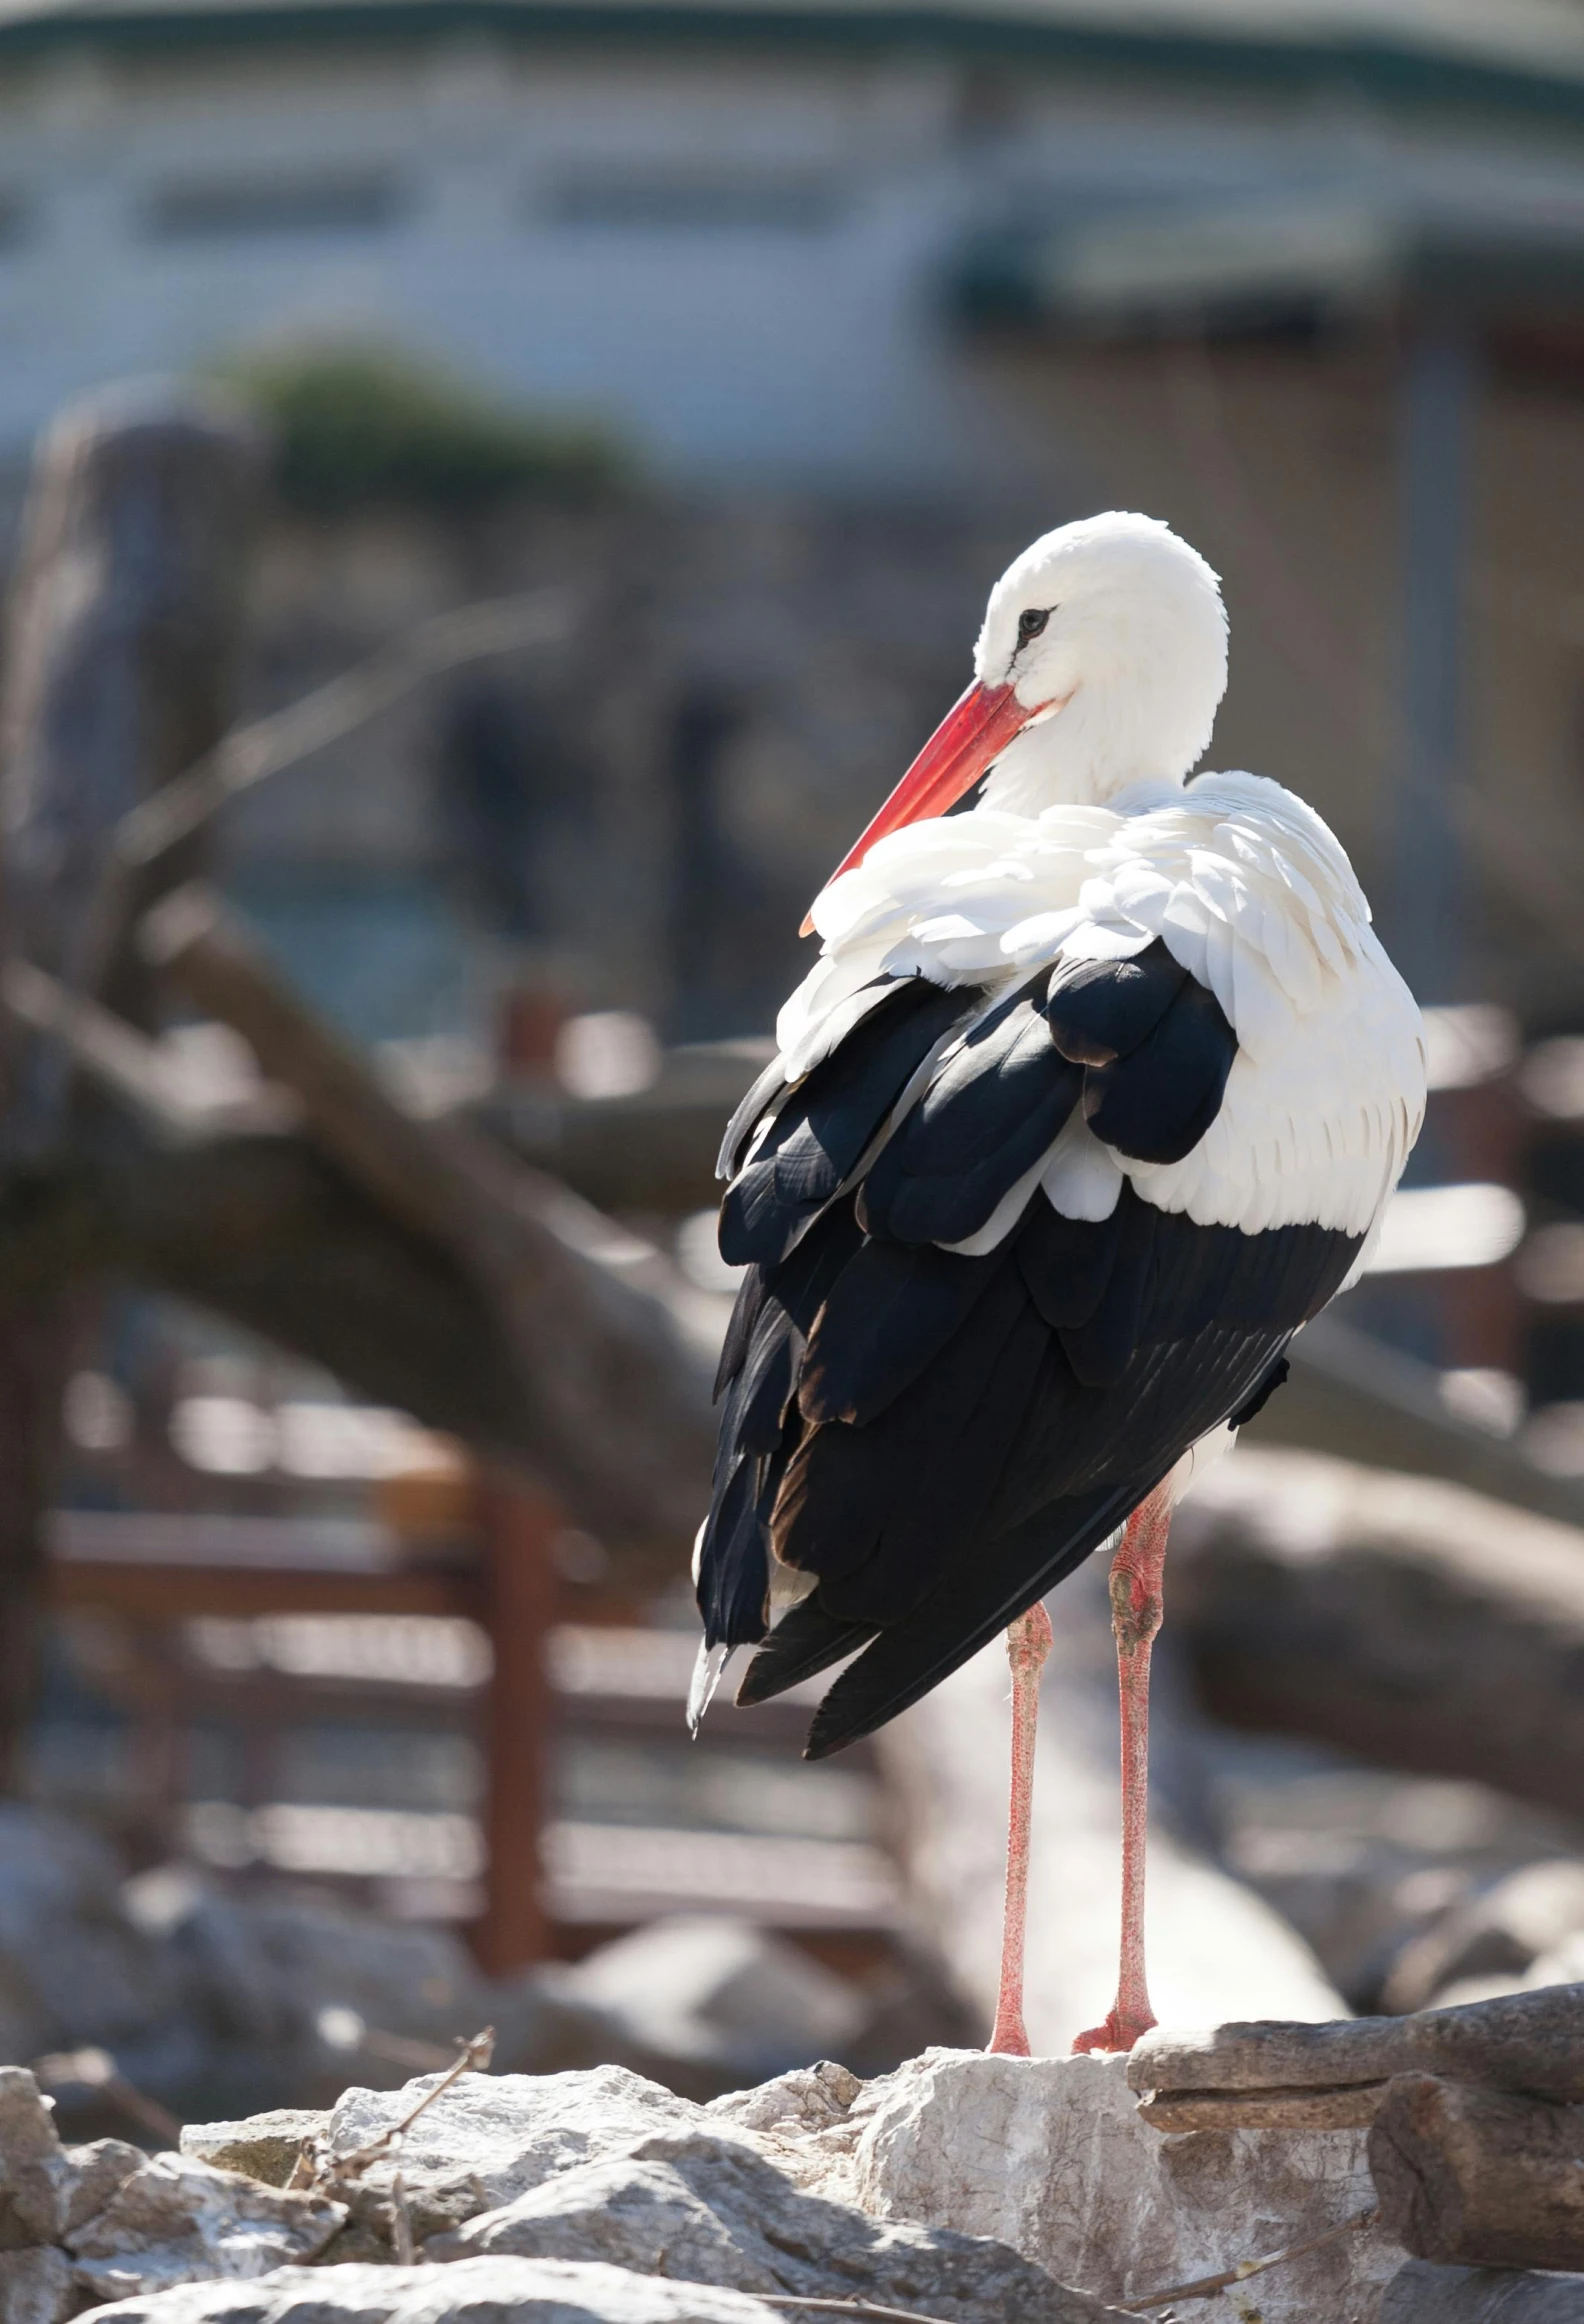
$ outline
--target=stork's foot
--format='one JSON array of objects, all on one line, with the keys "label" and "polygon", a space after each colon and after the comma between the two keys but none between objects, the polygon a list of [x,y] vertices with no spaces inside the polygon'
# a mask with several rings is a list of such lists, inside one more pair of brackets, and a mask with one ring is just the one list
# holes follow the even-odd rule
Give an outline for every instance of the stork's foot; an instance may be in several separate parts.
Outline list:
[{"label": "stork's foot", "polygon": [[985,2054],[1024,2057],[1032,2056],[1030,2043],[1019,2012],[1015,2012],[1005,2023],[999,2013]]},{"label": "stork's foot", "polygon": [[1147,2008],[1134,2012],[1123,2012],[1120,2003],[1114,2006],[1103,2023],[1076,2036],[1072,2045],[1073,2054],[1129,2052],[1141,2037],[1156,2026],[1158,2021]]}]

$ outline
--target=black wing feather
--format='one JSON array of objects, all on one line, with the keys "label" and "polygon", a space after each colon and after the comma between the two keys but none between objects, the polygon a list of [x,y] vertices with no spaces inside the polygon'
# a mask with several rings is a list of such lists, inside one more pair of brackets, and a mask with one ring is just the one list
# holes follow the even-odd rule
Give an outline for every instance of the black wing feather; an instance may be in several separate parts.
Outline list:
[{"label": "black wing feather", "polygon": [[1027,1287],[1042,1315],[1053,1331],[1086,1323],[1096,1314],[1109,1283],[1127,1211],[1119,1203],[1105,1220],[1096,1222],[1066,1218],[1047,1203],[1032,1202],[1016,1244],[1017,1261]]},{"label": "black wing feather", "polygon": [[1102,1066],[1134,1051],[1147,1038],[1179,994],[1188,975],[1159,938],[1144,951],[1127,960],[1060,962],[1051,974],[1046,1012],[1056,1044],[1067,1058],[1086,1065]]},{"label": "black wing feather", "polygon": [[808,1331],[830,1287],[861,1245],[850,1201],[835,1205],[777,1269],[751,1268],[739,1292],[730,1332],[742,1348],[726,1386],[710,1510],[705,1524],[699,1564],[699,1601],[710,1643],[750,1643],[764,1637],[768,1596],[771,1512],[802,1428],[792,1397]]},{"label": "black wing feather", "polygon": [[1057,1048],[1043,1010],[1044,972],[976,1024],[942,1065],[923,1096],[867,1172],[860,1210],[870,1233],[909,1243],[959,1244],[984,1226],[1003,1197],[1049,1148],[1079,1100],[1083,1075]]},{"label": "black wing feather", "polygon": [[700,1561],[698,1603],[707,1638],[713,1643],[741,1644],[759,1641],[765,1633],[770,1571],[770,1539],[768,1515],[762,1505],[762,1464],[750,1459],[736,1459],[719,1475],[707,1523],[708,1555]]},{"label": "black wing feather", "polygon": [[728,1190],[721,1207],[720,1248],[727,1263],[773,1265],[786,1257],[809,1222],[841,1191],[929,1052],[972,1003],[967,996],[915,979],[896,985],[789,1097],[756,1153]]},{"label": "black wing feather", "polygon": [[972,1318],[919,1383],[865,1429],[834,1423],[804,1432],[773,1514],[775,1552],[787,1564],[819,1575],[824,1605],[845,1619],[884,1621],[929,1589],[952,1554],[979,1532],[1029,1413],[1050,1338],[1010,1268],[1004,1267]]},{"label": "black wing feather", "polygon": [[[782,1111],[788,1098],[807,1077],[789,1083],[781,1056],[772,1057],[735,1108],[723,1137],[716,1164],[716,1177],[730,1180],[737,1175],[753,1136],[768,1116]],[[865,1005],[855,1023],[906,980],[885,973],[860,990],[856,998]]]},{"label": "black wing feather", "polygon": [[1059,1331],[1060,1345],[1075,1377],[1085,1387],[1110,1388],[1121,1383],[1138,1342],[1153,1279],[1157,1225],[1163,1215],[1124,1187],[1115,1210],[1119,1220],[1114,1255],[1103,1298],[1089,1318]]},{"label": "black wing feather", "polygon": [[766,1270],[750,1266],[746,1271],[739,1288],[725,1336],[712,1391],[712,1401],[718,1401],[740,1372],[747,1355],[754,1327],[766,1296]]},{"label": "black wing feather", "polygon": [[838,1279],[812,1331],[800,1379],[799,1396],[804,1418],[811,1422],[842,1421],[862,1426],[876,1418],[931,1365],[986,1289],[999,1262],[994,1254],[980,1258],[870,1239]]},{"label": "black wing feather", "polygon": [[1229,1416],[1227,1427],[1240,1430],[1261,1414],[1272,1395],[1289,1379],[1291,1367],[1289,1359],[1284,1354],[1270,1366],[1248,1399]]},{"label": "black wing feather", "polygon": [[734,1177],[740,1167],[745,1149],[767,1113],[782,1107],[796,1085],[788,1082],[781,1058],[778,1054],[759,1074],[734,1111],[723,1137],[716,1166],[716,1177],[726,1179]]},{"label": "black wing feather", "polygon": [[1158,1163],[1179,1162],[1197,1144],[1217,1114],[1237,1049],[1236,1036],[1213,994],[1189,977],[1140,1046],[1107,1065],[1089,1067],[1085,1073],[1084,1111],[1094,1135],[1129,1159]]},{"label": "black wing feather", "polygon": [[[1338,1289],[1362,1239],[1309,1225],[1249,1234],[1157,1210],[1126,1181],[1108,1219],[1068,1220],[1037,1193],[1014,1228],[980,1258],[937,1247],[973,1236],[1048,1150],[1079,1101],[1096,1135],[1136,1160],[1179,1160],[1215,1118],[1237,1047],[1217,1001],[1156,944],[1128,962],[1060,964],[985,1009],[982,996],[900,981],[780,1106],[722,1205],[722,1251],[749,1264],[721,1365],[725,1397],[715,1494],[701,1549],[700,1600],[710,1641],[762,1641],[738,1698],[757,1702],[855,1655],[824,1700],[809,1742],[817,1757],[871,1730],[937,1682],[1090,1553],[1207,1432],[1256,1408],[1280,1378],[1285,1343]],[[812,1578],[810,1591],[765,1638],[771,1555]],[[901,1098],[944,1042],[912,1109],[893,1121]],[[738,1146],[765,1112],[756,1094],[734,1133]]]}]

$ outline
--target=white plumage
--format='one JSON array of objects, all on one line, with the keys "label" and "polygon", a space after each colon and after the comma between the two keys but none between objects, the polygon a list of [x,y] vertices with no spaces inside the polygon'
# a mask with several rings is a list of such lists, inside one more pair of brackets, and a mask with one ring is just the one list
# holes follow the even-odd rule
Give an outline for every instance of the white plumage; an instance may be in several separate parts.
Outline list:
[{"label": "white plumage", "polygon": [[1425,1042],[1418,1007],[1372,931],[1368,906],[1340,844],[1314,811],[1272,781],[1240,772],[1203,775],[1184,788],[1151,781],[1123,791],[1111,808],[1055,806],[1029,819],[990,810],[912,825],[880,841],[860,866],[829,885],[812,908],[823,956],[782,1009],[776,1034],[789,1080],[805,1075],[878,999],[880,975],[921,974],[942,985],[983,985],[989,1002],[1037,966],[1062,959],[1128,957],[1159,937],[1182,966],[1216,995],[1240,1044],[1218,1118],[1183,1162],[1157,1166],[1110,1154],[1077,1122],[1061,1134],[1041,1182],[1056,1208],[1074,1218],[1106,1216],[1126,1174],[1156,1207],[1250,1232],[1303,1221],[1366,1234],[1376,1227],[1423,1121]]},{"label": "white plumage", "polygon": [[[800,1080],[880,997],[876,977],[916,973],[944,986],[982,985],[988,1004],[1036,967],[1062,959],[1130,957],[1159,937],[1186,971],[1214,993],[1239,1039],[1220,1114],[1184,1161],[1159,1166],[1112,1154],[1074,1121],[996,1224],[1007,1231],[1037,1180],[1059,1212],[1084,1219],[1107,1216],[1125,1176],[1157,1208],[1252,1232],[1296,1222],[1373,1235],[1423,1122],[1425,1041],[1418,1007],[1373,932],[1369,907],[1340,843],[1312,808],[1271,780],[1238,772],[1116,781],[1068,746],[1059,761],[1052,748],[1078,701],[1017,741],[1045,748],[1019,762],[1017,794],[1030,799],[1062,778],[1106,803],[1057,803],[1023,815],[1000,805],[908,825],[884,838],[822,892],[811,910],[823,955],[780,1012],[776,1036],[788,1080]],[[999,588],[1040,594],[1058,585],[1062,559],[1028,552]],[[1126,517],[1124,542],[1171,543],[1196,579],[1210,569],[1163,527]],[[1103,519],[1082,528],[1091,566]]]}]

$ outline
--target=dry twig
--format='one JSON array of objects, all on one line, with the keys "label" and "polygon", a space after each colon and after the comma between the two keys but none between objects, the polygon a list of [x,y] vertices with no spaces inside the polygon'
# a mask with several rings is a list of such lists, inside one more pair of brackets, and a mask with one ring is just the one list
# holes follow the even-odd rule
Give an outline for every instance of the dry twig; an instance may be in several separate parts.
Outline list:
[{"label": "dry twig", "polygon": [[[487,2072],[491,2063],[496,2036],[493,2026],[460,2045],[458,2057],[447,2073],[428,2090],[400,2120],[374,2140],[344,2156],[332,2155],[319,2140],[307,2143],[287,2184],[291,2188],[323,2193],[358,2179],[376,2162],[390,2156],[417,2120],[467,2072]],[[404,2209],[404,2197],[396,2208]]]},{"label": "dry twig", "polygon": [[1373,2209],[1313,2236],[1289,2245],[1273,2253],[1239,2263],[1216,2274],[1168,2288],[1146,2298],[1121,2304],[1123,2314],[1142,2314],[1161,2309],[1176,2301],[1206,2298],[1233,2287],[1280,2264],[1310,2252],[1372,2224],[1379,2214]]},{"label": "dry twig", "polygon": [[440,2071],[447,2063],[445,2053],[438,2045],[393,2034],[372,2027],[367,2029],[358,2046],[365,2055],[407,2067],[413,2073]]},{"label": "dry twig", "polygon": [[927,2317],[920,2313],[844,2298],[776,2295],[759,2292],[751,2295],[763,2305],[832,2314],[858,2320],[858,2324],[943,2324],[943,2319]]},{"label": "dry twig", "polygon": [[467,662],[522,647],[557,642],[568,633],[576,614],[570,591],[548,588],[466,606],[420,624],[288,707],[232,730],[208,754],[124,815],[115,833],[115,855],[123,870],[139,869],[159,860],[235,796],[356,729],[427,680]]}]

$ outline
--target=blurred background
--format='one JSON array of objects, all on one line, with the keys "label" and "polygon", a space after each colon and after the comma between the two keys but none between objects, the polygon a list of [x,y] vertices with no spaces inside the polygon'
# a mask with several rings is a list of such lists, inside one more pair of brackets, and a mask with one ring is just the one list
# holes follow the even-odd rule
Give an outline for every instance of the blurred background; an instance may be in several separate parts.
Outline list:
[{"label": "blurred background", "polygon": [[[684,1527],[667,1513],[640,1546],[558,1469],[493,1380],[561,1357],[491,1341],[489,1267],[380,1176],[381,1104],[430,1152],[549,1174],[587,1204],[580,1248],[642,1285],[695,1355],[721,1333],[732,1281],[713,1251],[711,1164],[721,1121],[766,1057],[807,902],[963,682],[987,586],[1035,533],[1110,505],[1166,517],[1224,576],[1233,670],[1210,761],[1274,774],[1316,804],[1352,853],[1389,946],[1431,1011],[1432,1115],[1376,1264],[1263,1423],[1255,1465],[1188,1529],[1180,1642],[1181,1841],[1260,1906],[1336,2006],[1394,2007],[1551,1973],[1583,1926],[1584,1294],[1584,6],[1577,0],[1207,0],[669,1],[13,0],[0,15],[0,549],[13,582],[0,738],[11,1092],[0,1219],[0,1366],[13,1425],[0,1476],[9,1798],[0,1802],[0,2044],[46,2060],[73,2123],[243,2111],[411,2072],[492,2015],[512,2065],[627,2058],[703,2092],[824,2053],[868,2071],[932,2040],[980,2039],[994,1865],[949,1874],[924,1730],[813,1770],[796,1759],[805,1704],[716,1714],[694,1748],[680,1724],[693,1643]],[[314,1066],[187,976],[151,992],[115,950],[158,892],[195,873],[270,987],[361,1076],[336,1129]],[[262,749],[155,864],[126,851],[127,813],[238,727]],[[360,1202],[443,1255],[364,1314]],[[335,1166],[290,1194],[314,1231],[282,1240],[270,1173],[298,1140]],[[1000,1780],[994,1703],[975,1748]]]}]

